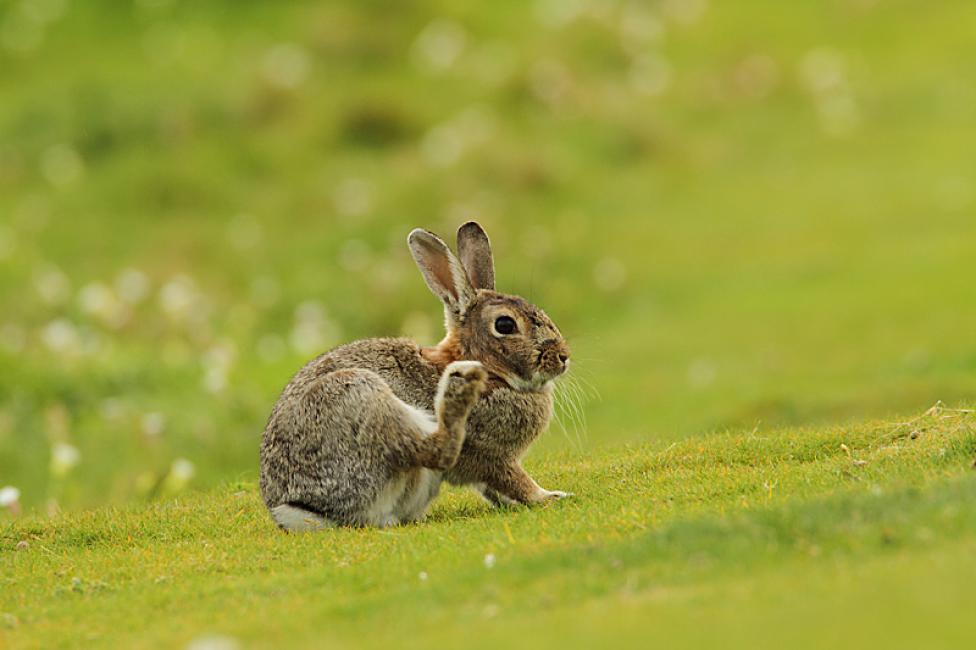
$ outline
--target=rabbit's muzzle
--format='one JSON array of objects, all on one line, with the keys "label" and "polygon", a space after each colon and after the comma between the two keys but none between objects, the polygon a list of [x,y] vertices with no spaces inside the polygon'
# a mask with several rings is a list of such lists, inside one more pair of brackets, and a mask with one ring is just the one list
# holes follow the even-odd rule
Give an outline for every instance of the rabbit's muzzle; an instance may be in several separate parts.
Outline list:
[{"label": "rabbit's muzzle", "polygon": [[540,373],[552,380],[567,371],[569,365],[570,351],[568,346],[564,340],[551,340],[543,343],[542,351],[540,353],[538,365]]}]

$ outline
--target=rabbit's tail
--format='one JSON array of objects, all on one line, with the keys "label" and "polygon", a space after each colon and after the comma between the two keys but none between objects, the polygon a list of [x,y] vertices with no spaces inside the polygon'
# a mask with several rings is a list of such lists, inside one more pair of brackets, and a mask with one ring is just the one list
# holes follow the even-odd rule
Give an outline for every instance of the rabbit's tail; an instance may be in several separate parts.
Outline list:
[{"label": "rabbit's tail", "polygon": [[319,530],[330,525],[329,521],[321,514],[307,508],[304,504],[287,503],[271,508],[271,515],[274,521],[283,529],[287,531],[300,532]]}]

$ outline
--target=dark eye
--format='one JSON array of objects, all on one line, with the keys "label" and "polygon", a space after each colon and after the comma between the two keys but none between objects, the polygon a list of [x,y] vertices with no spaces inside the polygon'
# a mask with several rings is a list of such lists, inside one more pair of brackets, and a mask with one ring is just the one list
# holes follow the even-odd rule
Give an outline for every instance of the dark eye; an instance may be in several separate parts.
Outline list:
[{"label": "dark eye", "polygon": [[495,329],[499,334],[508,335],[515,333],[517,330],[517,325],[514,319],[508,316],[500,316],[495,321],[494,325]]}]

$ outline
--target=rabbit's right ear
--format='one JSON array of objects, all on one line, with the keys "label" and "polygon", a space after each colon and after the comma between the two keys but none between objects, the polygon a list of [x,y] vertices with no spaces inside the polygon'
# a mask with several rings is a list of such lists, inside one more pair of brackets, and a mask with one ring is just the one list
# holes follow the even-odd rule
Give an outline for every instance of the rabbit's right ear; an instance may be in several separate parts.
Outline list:
[{"label": "rabbit's right ear", "polygon": [[495,281],[493,259],[489,239],[483,228],[476,221],[469,221],[461,226],[457,233],[457,239],[458,255],[472,285],[477,289],[495,290]]},{"label": "rabbit's right ear", "polygon": [[454,323],[458,323],[475,297],[475,293],[461,264],[443,240],[431,232],[421,229],[415,229],[408,235],[408,246],[431,291],[441,299]]}]

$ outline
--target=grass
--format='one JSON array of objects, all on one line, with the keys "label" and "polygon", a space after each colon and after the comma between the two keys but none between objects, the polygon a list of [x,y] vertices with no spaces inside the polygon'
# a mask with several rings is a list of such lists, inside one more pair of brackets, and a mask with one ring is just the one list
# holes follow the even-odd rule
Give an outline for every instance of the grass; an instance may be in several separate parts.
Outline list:
[{"label": "grass", "polygon": [[[905,427],[895,420],[937,402],[971,405],[976,389],[974,209],[971,54],[976,12],[960,0],[826,0],[819,2],[444,2],[177,0],[0,0],[0,480],[7,508],[0,504],[0,646],[178,646],[208,633],[226,634],[248,646],[335,644],[595,645],[597,641],[666,645],[959,647],[973,602],[973,416],[941,408]],[[424,526],[294,537],[273,530],[255,494],[258,436],[280,389],[306,360],[335,344],[361,337],[404,334],[430,344],[440,336],[440,313],[406,252],[405,235],[419,225],[447,235],[472,216],[486,225],[496,252],[499,288],[521,294],[544,307],[571,341],[575,366],[560,403],[561,422],[534,447],[529,463],[546,485],[576,491],[578,498],[541,509],[494,512],[466,493],[446,493]]]},{"label": "grass", "polygon": [[535,509],[492,510],[466,492],[452,491],[436,503],[428,523],[387,530],[333,530],[311,535],[286,535],[271,524],[253,484],[239,483],[146,506],[102,509],[5,525],[0,540],[4,568],[0,604],[6,626],[2,636],[11,647],[176,647],[202,637],[222,635],[249,647],[295,646],[384,647],[393,642],[413,647],[459,642],[481,648],[514,641],[530,647],[590,646],[602,642],[691,648],[721,642],[732,647],[823,647],[824,643],[870,647],[958,647],[971,631],[967,621],[976,601],[970,586],[976,547],[976,421],[971,413],[940,407],[909,421],[811,429],[759,430],[688,439],[665,447],[649,445],[607,449],[584,458],[555,456],[529,463],[544,484],[575,490],[577,498]]},{"label": "grass", "polygon": [[[473,215],[485,222],[498,254],[499,288],[524,294],[548,310],[573,345],[587,423],[541,441],[545,454],[676,439],[732,428],[853,422],[970,399],[976,389],[973,286],[976,190],[967,174],[973,145],[969,58],[974,13],[961,2],[710,3],[693,21],[669,4],[582,3],[563,17],[552,2],[500,2],[467,7],[429,0],[391,9],[375,3],[109,2],[65,2],[63,13],[31,31],[19,2],[1,3],[0,92],[0,484],[20,488],[23,507],[43,511],[152,500],[178,467],[197,489],[254,476],[258,437],[277,393],[300,364],[333,344],[365,336],[407,333],[428,344],[439,338],[439,311],[407,254],[403,238],[416,225],[448,234]],[[51,463],[64,450],[77,464]]]}]

